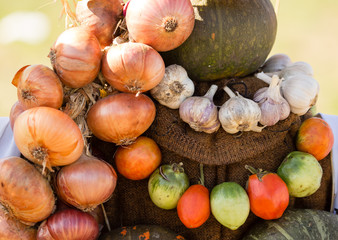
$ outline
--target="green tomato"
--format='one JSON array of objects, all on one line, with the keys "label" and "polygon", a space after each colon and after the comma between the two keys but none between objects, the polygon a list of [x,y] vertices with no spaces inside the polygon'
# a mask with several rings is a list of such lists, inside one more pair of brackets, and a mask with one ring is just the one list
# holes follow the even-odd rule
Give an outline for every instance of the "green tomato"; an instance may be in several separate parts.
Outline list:
[{"label": "green tomato", "polygon": [[212,189],[210,197],[211,211],[216,220],[226,227],[232,230],[235,230],[244,224],[250,212],[250,204],[248,196],[246,192],[243,187],[238,184],[234,182],[225,182],[216,186]]},{"label": "green tomato", "polygon": [[159,168],[153,172],[149,179],[148,184],[148,191],[151,199],[155,205],[163,209],[169,210],[176,208],[177,205],[180,198],[189,186],[189,179],[182,166],[175,163],[171,165],[163,165]]},{"label": "green tomato", "polygon": [[321,166],[316,158],[312,155],[308,153],[298,151],[294,151],[289,153],[279,167],[277,173],[283,180],[286,184],[288,188],[290,196],[297,197],[306,197],[311,195],[319,189],[323,172]]}]

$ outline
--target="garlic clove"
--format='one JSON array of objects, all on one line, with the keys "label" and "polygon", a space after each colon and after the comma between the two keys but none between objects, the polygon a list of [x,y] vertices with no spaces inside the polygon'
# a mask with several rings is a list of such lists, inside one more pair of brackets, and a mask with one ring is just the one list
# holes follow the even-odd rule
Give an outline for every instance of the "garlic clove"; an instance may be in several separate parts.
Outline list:
[{"label": "garlic clove", "polygon": [[174,64],[169,66],[165,68],[165,74],[163,78],[159,84],[150,90],[152,97],[156,99],[159,103],[169,108],[174,109],[178,109],[181,103],[187,98],[192,96],[195,89],[193,81],[189,78],[187,72],[182,66]]},{"label": "garlic clove", "polygon": [[189,97],[183,101],[180,105],[179,110],[180,117],[184,122],[188,123],[190,127],[196,131],[200,132],[211,133],[215,132],[219,129],[220,125],[218,118],[218,113],[217,108],[213,102],[213,97],[218,89],[217,85],[212,85],[208,91],[204,96],[200,97],[197,96]]}]

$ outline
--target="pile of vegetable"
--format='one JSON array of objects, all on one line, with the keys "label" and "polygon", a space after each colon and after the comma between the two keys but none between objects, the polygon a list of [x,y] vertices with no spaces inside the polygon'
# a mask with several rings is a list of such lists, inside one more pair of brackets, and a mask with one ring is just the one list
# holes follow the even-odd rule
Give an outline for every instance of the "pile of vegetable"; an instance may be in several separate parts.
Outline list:
[{"label": "pile of vegetable", "polygon": [[[125,4],[119,0],[87,0],[79,1],[74,12],[69,2],[62,0],[67,22],[66,30],[57,38],[50,51],[51,68],[40,64],[24,66],[15,74],[12,83],[17,88],[18,100],[11,109],[10,119],[15,141],[23,157],[10,157],[0,160],[0,238],[13,239],[97,239],[104,225],[110,232],[110,225],[103,204],[111,198],[118,183],[116,169],[121,176],[132,181],[148,179],[149,196],[155,206],[165,210],[176,209],[179,218],[187,228],[198,228],[208,220],[211,214],[223,225],[232,230],[239,228],[246,220],[250,211],[259,217],[267,220],[280,218],[288,206],[289,196],[306,197],[317,191],[320,186],[322,171],[319,161],[330,153],[333,142],[333,132],[324,120],[317,118],[310,118],[303,123],[297,136],[297,151],[290,153],[274,174],[249,166],[245,167],[251,172],[246,190],[236,182],[225,182],[213,187],[210,192],[204,185],[203,164],[200,168],[200,184],[191,185],[181,163],[161,164],[161,151],[155,141],[142,135],[153,123],[156,113],[155,101],[179,112],[180,118],[196,131],[211,134],[222,129],[230,134],[245,131],[261,132],[265,128],[287,118],[291,112],[300,115],[305,114],[316,101],[319,87],[308,64],[301,62],[292,63],[286,55],[276,55],[265,61],[275,38],[275,16],[270,1],[263,1],[258,7],[262,13],[253,22],[271,20],[265,26],[269,29],[252,29],[268,36],[250,41],[252,31],[243,42],[237,42],[238,34],[242,29],[231,28],[229,34],[235,36],[228,39],[244,46],[245,58],[228,64],[222,60],[224,56],[217,60],[217,73],[200,78],[205,81],[217,78],[243,76],[256,72],[256,76],[269,84],[267,88],[260,89],[251,100],[225,86],[223,91],[231,97],[220,107],[212,102],[218,87],[212,84],[205,96],[194,96],[196,77],[191,80],[188,76],[201,76],[207,72],[203,67],[198,75],[192,68],[197,67],[183,57],[184,64],[180,64],[180,59],[166,67],[163,58],[170,51],[190,51],[191,47],[200,52],[195,42],[196,38],[207,37],[218,41],[218,30],[208,36],[200,35],[199,22],[195,30],[194,0],[162,0],[155,3],[151,0],[132,0]],[[92,135],[103,141],[116,144],[118,148],[114,156],[114,168],[110,163],[93,156],[90,142]],[[132,232],[134,228],[107,233],[103,239],[118,239],[119,234]],[[141,231],[154,229],[158,227],[140,226]],[[235,1],[237,10],[246,1]],[[217,7],[218,1],[211,1],[210,9]],[[203,65],[191,54],[194,63]],[[221,17],[230,19],[234,16],[225,14]],[[209,48],[215,54],[223,51]],[[167,231],[177,239],[184,238]],[[221,9],[230,4],[226,0]],[[248,58],[259,54],[259,59]],[[248,48],[252,50],[251,55],[246,53]],[[204,25],[209,21],[206,16]]]}]

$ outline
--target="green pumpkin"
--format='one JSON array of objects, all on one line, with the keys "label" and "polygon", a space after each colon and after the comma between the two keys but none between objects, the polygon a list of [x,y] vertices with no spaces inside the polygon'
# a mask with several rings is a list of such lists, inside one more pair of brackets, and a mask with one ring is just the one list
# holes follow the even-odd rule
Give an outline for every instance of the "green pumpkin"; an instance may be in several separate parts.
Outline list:
[{"label": "green pumpkin", "polygon": [[337,228],[338,224],[338,215],[329,212],[311,209],[288,209],[280,219],[271,221],[262,221],[252,226],[252,228],[247,232],[242,240],[284,240],[288,239],[301,240],[317,240],[322,239],[333,240],[338,239],[338,232]]},{"label": "green pumpkin", "polygon": [[185,238],[180,235],[179,235],[168,229],[157,225],[137,225],[135,226],[131,226],[123,227],[112,230],[112,231],[105,234],[100,237],[100,240],[184,240]]},{"label": "green pumpkin", "polygon": [[161,53],[167,65],[176,64],[183,66],[187,71],[190,78],[199,81],[210,81],[224,78],[241,77],[248,75],[256,71],[265,61],[271,50],[275,40],[277,28],[277,22],[275,12],[270,0],[191,0],[195,11],[195,26],[193,31],[189,38],[179,47],[171,51]]}]

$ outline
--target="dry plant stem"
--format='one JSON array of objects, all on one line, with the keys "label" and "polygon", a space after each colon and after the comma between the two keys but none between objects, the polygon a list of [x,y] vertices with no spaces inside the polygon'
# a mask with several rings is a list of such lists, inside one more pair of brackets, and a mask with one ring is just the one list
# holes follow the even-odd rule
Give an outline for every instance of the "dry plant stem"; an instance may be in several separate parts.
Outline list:
[{"label": "dry plant stem", "polygon": [[278,14],[279,7],[280,3],[280,0],[276,0],[275,5],[274,9],[275,7],[275,12],[277,16]]},{"label": "dry plant stem", "polygon": [[101,206],[104,216],[108,231],[111,231],[111,229],[108,217],[107,218],[107,213],[106,212],[103,204],[101,204]]},{"label": "dry plant stem", "polygon": [[[74,11],[73,11],[71,6],[70,5],[69,0],[61,0],[61,3],[63,7],[60,15],[61,18],[64,14],[65,16],[65,27],[66,29],[73,26],[77,26],[79,25],[76,19],[76,15]],[[75,9],[76,7],[77,1],[73,0],[72,1]]]}]

